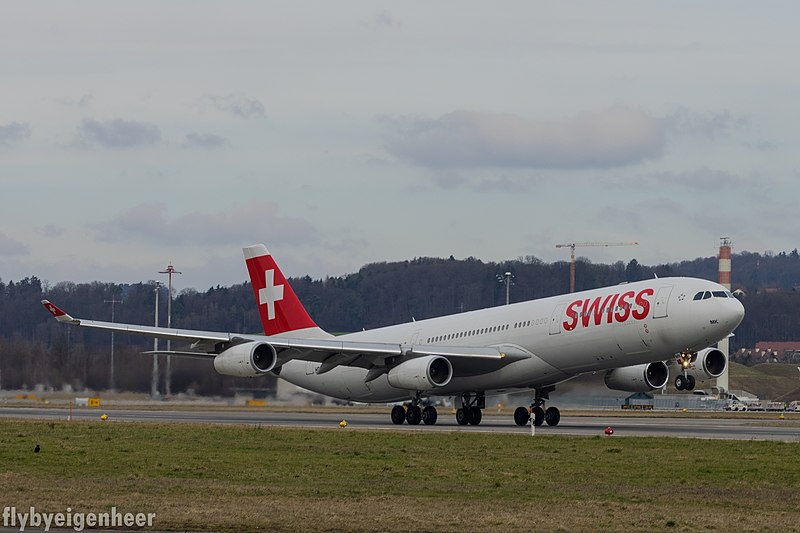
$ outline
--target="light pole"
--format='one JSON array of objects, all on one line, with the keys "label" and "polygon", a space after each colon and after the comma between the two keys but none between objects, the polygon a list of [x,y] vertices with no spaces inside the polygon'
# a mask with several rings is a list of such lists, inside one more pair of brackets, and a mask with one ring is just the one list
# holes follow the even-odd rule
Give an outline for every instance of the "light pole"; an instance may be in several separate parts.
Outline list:
[{"label": "light pole", "polygon": [[[182,274],[182,272],[176,271],[173,266],[174,265],[169,264],[164,271],[160,271],[161,274],[168,274],[168,306],[167,329],[171,328],[171,313],[172,291],[172,274]],[[171,350],[171,339],[168,339],[165,374],[165,396],[169,397],[171,394],[171,357],[169,353]]]},{"label": "light pole", "polygon": [[[114,332],[112,329],[111,336],[110,370],[109,385],[109,390],[112,391],[115,389],[115,383],[114,352]],[[121,304],[124,302],[121,300],[117,300],[113,296],[111,300],[104,300],[104,303],[112,303],[111,322],[114,323],[115,319],[115,306],[117,303]]]},{"label": "light pole", "polygon": [[506,272],[502,275],[498,274],[496,277],[499,283],[505,283],[506,295],[506,305],[509,305],[510,301],[510,288],[512,281],[514,277],[511,272]]},{"label": "light pole", "polygon": [[[158,382],[158,375],[159,371],[158,366],[158,338],[154,337],[154,348],[151,387],[151,399],[159,399]],[[159,295],[161,284],[160,282],[156,281],[155,286],[155,309],[154,313],[155,317],[154,324],[156,328],[159,326]]]}]

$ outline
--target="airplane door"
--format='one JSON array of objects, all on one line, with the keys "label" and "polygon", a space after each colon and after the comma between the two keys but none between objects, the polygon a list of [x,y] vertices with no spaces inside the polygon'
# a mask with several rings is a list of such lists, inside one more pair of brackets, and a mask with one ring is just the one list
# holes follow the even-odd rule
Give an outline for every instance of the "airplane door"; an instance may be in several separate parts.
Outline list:
[{"label": "airplane door", "polygon": [[553,312],[551,316],[550,327],[550,335],[560,334],[562,329],[562,316],[565,308],[567,304],[563,303],[557,305]]},{"label": "airplane door", "polygon": [[653,319],[668,317],[667,310],[670,295],[673,289],[673,286],[665,286],[658,289],[656,296],[653,314]]}]

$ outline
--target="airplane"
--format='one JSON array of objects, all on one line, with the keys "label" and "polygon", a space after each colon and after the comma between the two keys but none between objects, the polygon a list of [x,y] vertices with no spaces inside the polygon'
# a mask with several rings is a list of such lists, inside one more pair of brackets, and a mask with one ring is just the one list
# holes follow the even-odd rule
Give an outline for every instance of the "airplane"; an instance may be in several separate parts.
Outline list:
[{"label": "airplane", "polygon": [[583,373],[605,372],[604,383],[613,390],[644,392],[663,388],[669,379],[669,366],[677,367],[676,388],[691,390],[697,381],[719,377],[727,367],[727,355],[711,345],[731,335],[744,317],[744,306],[725,287],[707,280],[684,277],[657,278],[334,336],[318,327],[301,303],[264,244],[259,244],[242,249],[264,329],[264,335],[187,330],[76,319],[46,299],[41,302],[57,321],[72,325],[187,342],[186,350],[144,352],[211,359],[219,374],[252,378],[270,373],[305,389],[344,400],[369,403],[401,403],[390,409],[393,424],[435,424],[439,415],[435,407],[422,402],[432,397],[453,397],[456,405],[456,420],[459,425],[480,425],[487,394],[500,394],[520,390],[533,392],[530,407],[520,406],[513,412],[516,425],[558,425],[561,411],[545,404],[556,385]]}]

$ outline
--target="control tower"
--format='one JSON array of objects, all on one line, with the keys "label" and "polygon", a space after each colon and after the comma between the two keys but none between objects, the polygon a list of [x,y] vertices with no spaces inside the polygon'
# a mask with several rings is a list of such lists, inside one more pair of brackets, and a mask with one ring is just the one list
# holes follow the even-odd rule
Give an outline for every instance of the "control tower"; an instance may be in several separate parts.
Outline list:
[{"label": "control tower", "polygon": [[[729,291],[731,290],[731,240],[727,237],[720,237],[719,260],[719,283]],[[729,391],[729,366],[725,370],[717,379],[717,386],[721,393]],[[726,338],[719,341],[717,346],[719,350],[723,352],[730,361],[729,339]]]}]

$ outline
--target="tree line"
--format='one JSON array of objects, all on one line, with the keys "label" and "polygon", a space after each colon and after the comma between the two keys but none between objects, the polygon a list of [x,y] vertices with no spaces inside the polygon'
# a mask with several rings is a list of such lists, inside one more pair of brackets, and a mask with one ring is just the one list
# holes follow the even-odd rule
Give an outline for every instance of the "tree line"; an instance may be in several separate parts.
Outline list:
[{"label": "tree line", "polygon": [[[353,274],[322,279],[301,277],[288,280],[318,326],[335,333],[353,331],[505,304],[505,285],[499,281],[507,271],[511,273],[510,302],[526,301],[569,292],[569,263],[563,262],[545,263],[532,255],[505,262],[484,262],[474,258],[460,260],[450,257],[367,264]],[[48,298],[78,317],[111,321],[111,300],[122,300],[113,308],[116,322],[154,324],[155,290],[159,290],[160,326],[166,325],[167,291],[153,280],[134,284],[58,282],[52,285],[33,276],[17,281],[0,282],[0,388],[17,389],[41,383],[58,389],[68,384],[75,389],[102,390],[109,386],[110,333],[60,325],[42,307],[39,300]],[[732,350],[753,346],[760,340],[800,340],[800,256],[796,250],[774,254],[739,253],[733,256],[732,285],[745,291],[746,317],[732,341]],[[216,286],[202,292],[188,288],[175,296],[172,307],[173,327],[254,334],[263,331],[249,282],[226,287]],[[717,280],[718,261],[714,256],[655,266],[640,265],[635,259],[627,263],[595,264],[581,257],[576,262],[576,291],[661,276],[688,276]],[[273,387],[274,378],[251,380],[218,376],[208,362],[173,358],[172,392],[194,391],[206,395],[230,394],[232,387]],[[152,357],[140,353],[152,349],[153,339],[117,334],[115,345],[115,382],[118,389],[147,392],[150,388]]]}]

